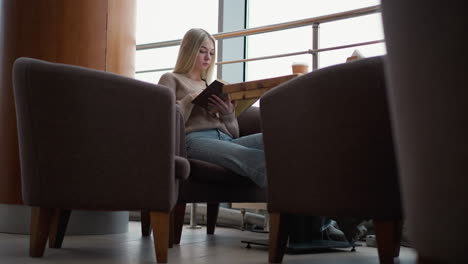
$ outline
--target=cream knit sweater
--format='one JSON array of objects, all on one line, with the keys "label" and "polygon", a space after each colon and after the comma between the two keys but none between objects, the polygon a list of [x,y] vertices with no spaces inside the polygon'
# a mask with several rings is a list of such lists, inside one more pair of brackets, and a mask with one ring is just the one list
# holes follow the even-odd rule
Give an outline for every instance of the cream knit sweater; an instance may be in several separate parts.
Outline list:
[{"label": "cream knit sweater", "polygon": [[191,132],[217,128],[234,138],[239,137],[239,130],[237,120],[234,112],[230,114],[215,116],[209,113],[203,108],[197,105],[191,104],[192,98],[191,93],[200,92],[207,87],[201,87],[200,84],[182,74],[174,73],[166,73],[160,77],[159,84],[174,90],[176,97],[176,102],[180,107],[181,112],[185,122],[185,130],[187,134]]}]

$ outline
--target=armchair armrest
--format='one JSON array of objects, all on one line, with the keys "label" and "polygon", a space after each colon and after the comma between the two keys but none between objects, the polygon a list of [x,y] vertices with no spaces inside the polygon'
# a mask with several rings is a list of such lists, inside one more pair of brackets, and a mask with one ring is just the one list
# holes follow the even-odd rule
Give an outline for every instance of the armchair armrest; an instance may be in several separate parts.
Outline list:
[{"label": "armchair armrest", "polygon": [[187,179],[189,175],[190,171],[190,165],[187,159],[183,157],[177,156],[175,156],[175,168],[176,172],[175,177],[179,180],[183,181]]},{"label": "armchair armrest", "polygon": [[260,133],[261,131],[261,123],[260,112],[259,107],[254,107],[252,106],[239,115],[238,118],[240,136],[250,135],[251,134]]},{"label": "armchair armrest", "polygon": [[176,104],[176,127],[175,129],[176,135],[175,139],[176,143],[176,155],[183,157],[187,157],[185,141],[185,128],[184,119],[180,110],[180,106]]}]

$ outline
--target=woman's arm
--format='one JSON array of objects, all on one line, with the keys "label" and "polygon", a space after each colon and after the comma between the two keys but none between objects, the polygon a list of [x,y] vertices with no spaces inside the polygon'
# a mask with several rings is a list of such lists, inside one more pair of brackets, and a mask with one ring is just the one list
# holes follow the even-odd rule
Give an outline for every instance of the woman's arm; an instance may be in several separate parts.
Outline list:
[{"label": "woman's arm", "polygon": [[219,119],[226,125],[226,127],[234,138],[238,138],[239,136],[239,127],[237,119],[235,116],[235,112],[225,115],[221,115],[220,113]]},{"label": "woman's arm", "polygon": [[176,103],[180,106],[179,108],[182,115],[184,119],[184,123],[186,123],[192,111],[194,105],[191,103],[193,99],[196,95],[188,93],[184,94],[181,98],[179,98],[178,93],[178,87],[177,82],[174,76],[170,73],[166,73],[161,76],[161,77],[158,83],[159,84],[163,85],[173,90],[176,95]]},{"label": "woman's arm", "polygon": [[229,95],[224,101],[216,95],[212,95],[209,99],[208,97],[209,102],[208,105],[214,108],[218,111],[219,115],[219,119],[226,125],[226,127],[234,138],[239,138],[239,128],[237,119],[235,115],[235,111],[236,101],[232,101]]}]

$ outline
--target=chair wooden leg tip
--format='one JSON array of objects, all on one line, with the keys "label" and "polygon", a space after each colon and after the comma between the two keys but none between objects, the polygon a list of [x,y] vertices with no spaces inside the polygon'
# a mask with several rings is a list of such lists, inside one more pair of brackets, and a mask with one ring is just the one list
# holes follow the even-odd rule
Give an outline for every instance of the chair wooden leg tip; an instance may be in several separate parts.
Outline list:
[{"label": "chair wooden leg tip", "polygon": [[39,258],[43,257],[43,254],[45,253],[41,252],[30,252],[30,257],[35,258]]},{"label": "chair wooden leg tip", "polygon": [[394,258],[392,257],[382,257],[384,258],[379,258],[380,264],[394,264]]},{"label": "chair wooden leg tip", "polygon": [[282,263],[282,260],[269,260],[269,263],[273,264]]},{"label": "chair wooden leg tip", "polygon": [[157,259],[157,263],[167,263],[168,262],[167,259]]}]

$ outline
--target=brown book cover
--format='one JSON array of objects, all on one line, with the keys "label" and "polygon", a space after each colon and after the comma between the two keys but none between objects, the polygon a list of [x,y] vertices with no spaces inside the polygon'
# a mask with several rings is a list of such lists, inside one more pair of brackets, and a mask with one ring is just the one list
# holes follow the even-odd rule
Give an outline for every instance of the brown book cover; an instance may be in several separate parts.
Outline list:
[{"label": "brown book cover", "polygon": [[208,99],[212,94],[216,95],[222,99],[224,101],[227,96],[227,94],[223,92],[223,86],[228,83],[218,79],[214,81],[205,89],[194,99],[193,99],[192,103],[200,106],[204,108],[207,108],[209,100]]}]

